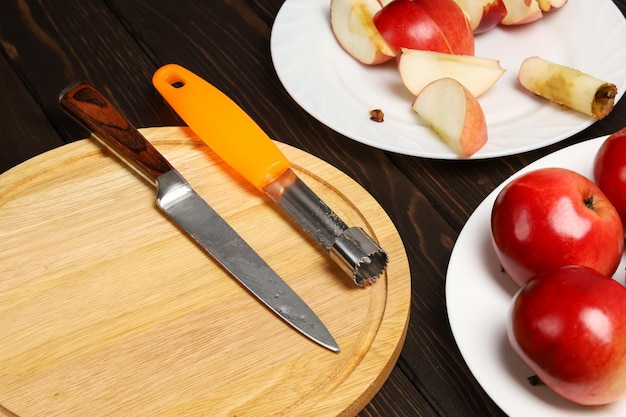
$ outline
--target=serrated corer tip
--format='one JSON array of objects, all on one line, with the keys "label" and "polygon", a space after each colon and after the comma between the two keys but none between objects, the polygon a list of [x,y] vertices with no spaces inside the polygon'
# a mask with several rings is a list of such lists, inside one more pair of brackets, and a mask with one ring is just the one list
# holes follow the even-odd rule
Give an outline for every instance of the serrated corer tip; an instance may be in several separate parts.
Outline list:
[{"label": "serrated corer tip", "polygon": [[351,227],[344,230],[335,240],[331,248],[330,255],[333,260],[349,275],[353,277],[355,284],[362,287],[372,285],[383,272],[388,264],[388,255],[361,227]]}]

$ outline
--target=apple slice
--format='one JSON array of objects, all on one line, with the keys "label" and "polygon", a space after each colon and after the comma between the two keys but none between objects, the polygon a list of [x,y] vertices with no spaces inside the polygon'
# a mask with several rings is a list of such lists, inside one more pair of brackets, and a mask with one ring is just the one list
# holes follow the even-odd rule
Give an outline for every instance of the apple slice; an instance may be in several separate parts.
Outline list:
[{"label": "apple slice", "polygon": [[476,97],[454,78],[442,78],[432,82],[422,90],[413,103],[412,108],[446,144],[456,152],[460,157],[465,158],[469,157],[483,147],[487,141],[487,127],[484,113]]},{"label": "apple slice", "polygon": [[563,7],[567,2],[567,0],[550,0],[551,11],[552,10],[557,9]]},{"label": "apple slice", "polygon": [[361,63],[369,65],[376,65],[390,60],[396,56],[396,50],[390,46],[380,34],[373,22],[373,17],[382,7],[378,0],[331,0],[330,7],[330,17],[333,34],[340,45],[348,54]]},{"label": "apple slice", "polygon": [[463,11],[467,18],[471,28],[474,34],[483,33],[497,26],[507,14],[506,6],[502,0],[454,0]]},{"label": "apple slice", "polygon": [[567,3],[567,0],[537,0],[540,8],[543,12],[549,12],[562,7]]},{"label": "apple slice", "polygon": [[504,3],[507,10],[507,15],[502,19],[501,24],[506,25],[517,25],[529,23],[537,20],[543,17],[543,13],[539,6],[538,0],[503,0]]},{"label": "apple slice", "polygon": [[508,14],[504,0],[477,0],[482,3],[483,7],[482,17],[478,26],[474,31],[475,34],[482,33],[487,31],[497,26],[504,18]]},{"label": "apple slice", "polygon": [[401,48],[398,69],[402,80],[407,89],[417,96],[426,86],[436,79],[445,78],[454,78],[467,88],[474,96],[478,97],[490,88],[505,72],[498,60],[473,56],[448,54],[437,52]]},{"label": "apple slice", "polygon": [[470,26],[471,30],[475,32],[481,21],[483,14],[483,6],[480,0],[453,0],[461,9],[465,15],[467,19]]}]

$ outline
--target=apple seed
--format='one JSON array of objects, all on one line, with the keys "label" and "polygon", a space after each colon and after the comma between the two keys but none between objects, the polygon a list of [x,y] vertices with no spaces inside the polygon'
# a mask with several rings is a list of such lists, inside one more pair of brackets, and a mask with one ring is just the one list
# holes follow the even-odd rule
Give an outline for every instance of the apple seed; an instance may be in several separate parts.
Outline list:
[{"label": "apple seed", "polygon": [[374,121],[379,123],[384,121],[384,114],[382,110],[378,109],[374,109],[370,111],[370,120]]}]

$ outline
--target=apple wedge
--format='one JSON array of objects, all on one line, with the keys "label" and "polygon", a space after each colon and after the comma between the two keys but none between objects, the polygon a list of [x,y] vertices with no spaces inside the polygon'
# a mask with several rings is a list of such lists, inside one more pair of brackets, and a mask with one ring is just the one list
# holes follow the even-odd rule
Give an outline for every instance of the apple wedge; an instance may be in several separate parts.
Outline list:
[{"label": "apple wedge", "polygon": [[[483,33],[497,26],[507,14],[506,7],[504,4],[503,0],[454,0],[463,11],[470,25],[470,27],[474,34]],[[558,2],[563,0],[554,0]]]},{"label": "apple wedge", "polygon": [[477,98],[495,84],[505,71],[501,66],[498,60],[473,56],[449,54],[439,52],[401,48],[398,64],[398,71],[404,84],[410,92],[416,96],[428,85],[434,80],[442,78],[453,78],[459,82]]},{"label": "apple wedge", "polygon": [[412,105],[413,109],[443,141],[461,157],[466,158],[471,156],[484,146],[488,139],[486,121],[484,113],[476,97],[454,78],[441,78],[427,85],[416,98]]},{"label": "apple wedge", "polygon": [[504,25],[518,25],[532,22],[542,18],[543,14],[538,2],[538,0],[503,0],[507,11],[507,13],[500,23]]},{"label": "apple wedge", "polygon": [[475,32],[479,25],[481,21],[483,13],[483,6],[480,0],[454,0],[455,3],[460,7],[468,21],[471,30]]},{"label": "apple wedge", "polygon": [[504,18],[508,14],[504,0],[472,0],[475,1],[479,1],[483,6],[482,16],[480,22],[474,32],[476,34],[485,32],[497,26]]},{"label": "apple wedge", "polygon": [[537,0],[540,8],[543,12],[549,12],[562,7],[567,3],[567,0]]},{"label": "apple wedge", "polygon": [[338,43],[348,54],[361,63],[368,65],[376,65],[390,60],[396,56],[396,50],[390,46],[380,34],[373,22],[373,16],[383,7],[378,0],[331,0],[330,9],[331,28]]}]

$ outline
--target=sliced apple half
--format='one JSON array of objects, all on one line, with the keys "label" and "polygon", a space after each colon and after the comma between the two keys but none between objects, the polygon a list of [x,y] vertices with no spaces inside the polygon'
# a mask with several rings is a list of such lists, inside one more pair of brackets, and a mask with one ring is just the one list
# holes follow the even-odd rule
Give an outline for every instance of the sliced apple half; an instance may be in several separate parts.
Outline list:
[{"label": "sliced apple half", "polygon": [[478,97],[494,85],[505,72],[498,60],[466,55],[447,54],[439,52],[401,48],[398,66],[398,70],[403,83],[411,93],[417,96],[425,87],[436,79],[445,78],[453,78],[465,86],[474,96]]},{"label": "sliced apple half", "polygon": [[385,40],[380,34],[373,22],[373,17],[382,7],[378,0],[331,0],[330,9],[331,28],[338,43],[348,54],[361,63],[369,65],[376,65],[390,60],[396,56],[396,52]]},{"label": "sliced apple half", "polygon": [[433,131],[455,152],[462,158],[470,157],[484,146],[488,139],[486,119],[483,111],[476,97],[458,81],[452,78],[443,78],[432,82],[418,95],[413,103],[412,108]]},{"label": "sliced apple half", "polygon": [[538,0],[503,0],[507,10],[506,16],[502,19],[501,24],[506,25],[517,25],[530,23],[542,18],[543,14],[538,2]]}]

